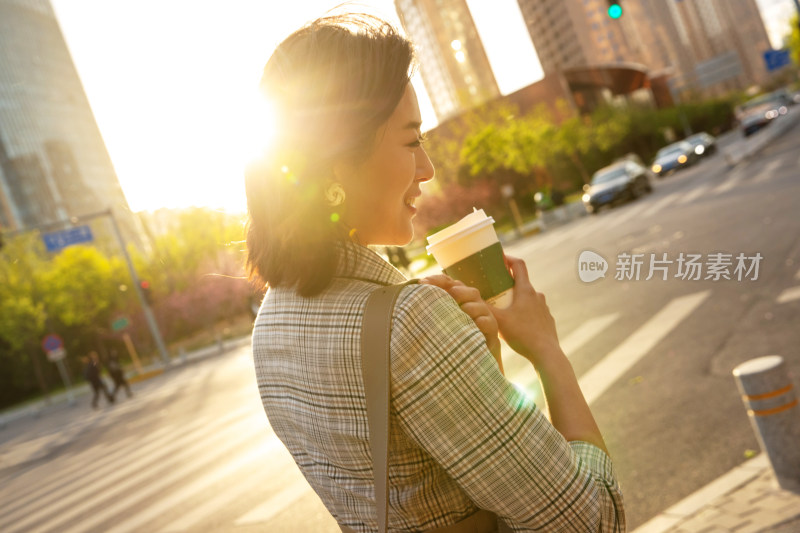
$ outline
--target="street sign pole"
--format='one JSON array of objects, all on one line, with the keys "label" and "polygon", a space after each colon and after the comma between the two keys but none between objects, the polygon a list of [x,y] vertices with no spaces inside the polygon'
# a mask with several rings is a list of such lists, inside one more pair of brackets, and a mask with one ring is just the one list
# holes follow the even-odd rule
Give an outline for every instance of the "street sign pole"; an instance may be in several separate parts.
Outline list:
[{"label": "street sign pole", "polygon": [[75,405],[75,400],[73,392],[71,386],[71,382],[67,373],[62,357],[56,360],[56,366],[57,366],[63,382],[65,386],[69,406]]},{"label": "street sign pole", "polygon": [[51,333],[44,337],[42,341],[42,347],[45,351],[47,355],[47,359],[57,365],[65,390],[68,400],[70,406],[75,405],[75,400],[70,379],[63,361],[67,354],[62,339],[57,334]]}]

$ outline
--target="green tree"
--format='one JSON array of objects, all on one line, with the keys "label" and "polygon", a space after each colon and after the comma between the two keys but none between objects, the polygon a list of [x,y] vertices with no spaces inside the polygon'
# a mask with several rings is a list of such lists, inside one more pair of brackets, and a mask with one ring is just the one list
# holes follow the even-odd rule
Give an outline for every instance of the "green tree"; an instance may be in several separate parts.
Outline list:
[{"label": "green tree", "polygon": [[785,36],[785,40],[790,51],[791,58],[795,65],[800,66],[800,28],[798,25],[798,14],[796,13],[790,20],[790,32]]},{"label": "green tree", "polygon": [[7,347],[0,356],[0,365],[3,369],[2,387],[4,391],[2,403],[10,403],[15,395],[24,394],[26,390],[26,384],[32,366],[40,389],[45,393],[48,389],[41,361],[42,357],[38,343],[45,333],[46,315],[42,292],[41,275],[46,265],[45,254],[40,240],[34,235],[23,235],[8,240],[0,256],[0,345]]},{"label": "green tree", "polygon": [[120,285],[130,281],[121,258],[108,258],[95,248],[88,246],[71,246],[63,251],[52,260],[50,269],[43,274],[42,281],[45,290],[45,302],[50,315],[66,326],[75,326],[84,327],[91,331],[107,327],[112,310],[116,309],[124,297],[120,291]]}]

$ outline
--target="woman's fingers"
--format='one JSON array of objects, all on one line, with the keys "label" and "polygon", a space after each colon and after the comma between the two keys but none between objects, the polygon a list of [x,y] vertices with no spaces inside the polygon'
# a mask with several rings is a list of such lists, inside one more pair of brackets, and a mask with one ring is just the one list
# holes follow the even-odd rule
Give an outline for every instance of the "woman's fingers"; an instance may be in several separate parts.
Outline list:
[{"label": "woman's fingers", "polygon": [[505,260],[507,265],[510,269],[513,277],[515,281],[515,285],[521,289],[532,288],[528,272],[527,267],[523,260],[521,259],[509,256],[505,256]]},{"label": "woman's fingers", "polygon": [[463,283],[448,276],[443,274],[429,276],[420,280],[420,283],[434,285],[448,291],[452,287],[458,285],[463,285]]},{"label": "woman's fingers", "polygon": [[463,285],[453,285],[448,291],[455,300],[461,305],[471,302],[484,302],[481,298],[480,293],[477,289]]}]

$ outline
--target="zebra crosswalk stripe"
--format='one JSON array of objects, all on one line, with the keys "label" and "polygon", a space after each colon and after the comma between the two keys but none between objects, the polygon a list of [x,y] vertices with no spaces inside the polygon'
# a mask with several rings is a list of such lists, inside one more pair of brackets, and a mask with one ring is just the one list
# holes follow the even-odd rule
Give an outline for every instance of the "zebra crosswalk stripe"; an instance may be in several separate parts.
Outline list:
[{"label": "zebra crosswalk stripe", "polygon": [[776,303],[781,304],[786,303],[800,299],[800,286],[796,286],[783,290],[776,299]]},{"label": "zebra crosswalk stripe", "polygon": [[[238,452],[244,444],[251,442],[256,438],[258,431],[252,424],[241,422],[236,426],[224,431],[215,431],[213,435],[206,439],[195,439],[194,444],[187,444],[179,449],[170,449],[167,454],[161,456],[159,462],[148,461],[149,468],[140,468],[139,472],[99,493],[97,497],[88,501],[84,499],[82,505],[71,507],[68,513],[58,515],[47,524],[47,529],[60,531],[62,533],[78,533],[93,529],[127,508],[133,508],[144,499],[187,477],[201,468]],[[183,457],[192,457],[192,460],[181,460],[181,467],[175,468],[164,460],[167,455],[174,456],[177,452]],[[69,519],[90,511],[89,515],[73,521],[72,527],[67,528],[63,525]],[[130,490],[137,485],[141,487],[134,491]],[[162,464],[162,468],[152,466]],[[232,440],[231,435],[237,436]]]},{"label": "zebra crosswalk stripe", "polygon": [[282,443],[273,435],[266,447],[256,446],[252,447],[247,451],[232,454],[232,459],[224,465],[203,475],[189,484],[169,493],[167,497],[159,499],[155,504],[137,512],[136,514],[108,529],[105,533],[125,533],[142,530],[142,526],[162,515],[181,503],[189,499],[195,494],[207,488],[217,484],[226,477],[232,477],[236,479],[246,478],[248,466],[252,465],[258,458],[270,453],[277,447],[282,447]]},{"label": "zebra crosswalk stripe", "polygon": [[685,196],[678,201],[677,204],[680,205],[688,204],[709,190],[710,185],[702,185],[696,187],[690,192]]},{"label": "zebra crosswalk stripe", "polygon": [[742,181],[744,177],[744,172],[742,169],[738,169],[722,183],[712,190],[712,194],[719,194],[727,191],[735,187],[738,183]]},{"label": "zebra crosswalk stripe", "polygon": [[305,479],[301,477],[293,483],[271,498],[242,516],[234,522],[237,526],[256,523],[266,523],[273,517],[299,499],[313,491]]},{"label": "zebra crosswalk stripe", "polygon": [[659,200],[655,203],[646,211],[643,214],[644,217],[648,217],[652,216],[674,201],[678,198],[679,194],[678,192],[674,192]]},{"label": "zebra crosswalk stripe", "polygon": [[[40,500],[33,500],[38,508],[47,514],[40,513],[31,514],[26,518],[6,524],[11,528],[7,531],[26,531],[29,525],[40,520],[45,516],[52,517],[44,524],[51,526],[43,529],[55,530],[52,523],[60,524],[96,505],[97,501],[87,499],[94,494],[101,493],[103,498],[119,494],[138,483],[140,477],[151,475],[155,470],[151,467],[171,457],[176,453],[189,454],[213,441],[220,440],[227,435],[217,426],[213,429],[201,425],[201,427],[170,440],[167,447],[160,441],[155,441],[136,449],[136,457],[111,473],[106,470],[93,469],[88,475],[82,476],[79,483],[68,485],[59,493],[50,493],[48,497]],[[234,422],[233,427],[244,429],[251,425],[247,419]],[[214,433],[210,439],[198,439],[210,431]],[[30,508],[21,510],[30,512]]]},{"label": "zebra crosswalk stripe", "polygon": [[756,176],[752,181],[752,183],[757,183],[761,182],[766,181],[772,178],[776,169],[781,165],[781,160],[773,160],[768,163]]},{"label": "zebra crosswalk stripe", "polygon": [[677,298],[673,300],[626,339],[579,379],[580,386],[589,405],[603,394],[609,387],[643,357],[675,327],[709,297],[711,291],[707,290]]}]

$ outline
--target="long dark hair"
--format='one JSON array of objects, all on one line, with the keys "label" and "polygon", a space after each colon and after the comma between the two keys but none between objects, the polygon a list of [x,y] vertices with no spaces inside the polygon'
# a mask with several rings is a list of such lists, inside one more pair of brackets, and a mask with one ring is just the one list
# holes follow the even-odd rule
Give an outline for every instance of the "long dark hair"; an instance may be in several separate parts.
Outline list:
[{"label": "long dark hair", "polygon": [[279,45],[266,64],[260,87],[276,112],[278,129],[277,138],[261,159],[251,165],[246,172],[246,189],[248,206],[247,267],[251,279],[260,280],[273,287],[284,286],[294,287],[302,296],[313,296],[328,286],[336,270],[338,261],[337,240],[347,239],[347,231],[325,198],[325,192],[333,181],[333,166],[339,163],[358,164],[370,156],[379,127],[387,121],[400,101],[415,64],[412,44],[389,24],[375,17],[361,14],[329,16],[315,20],[292,34]]}]

